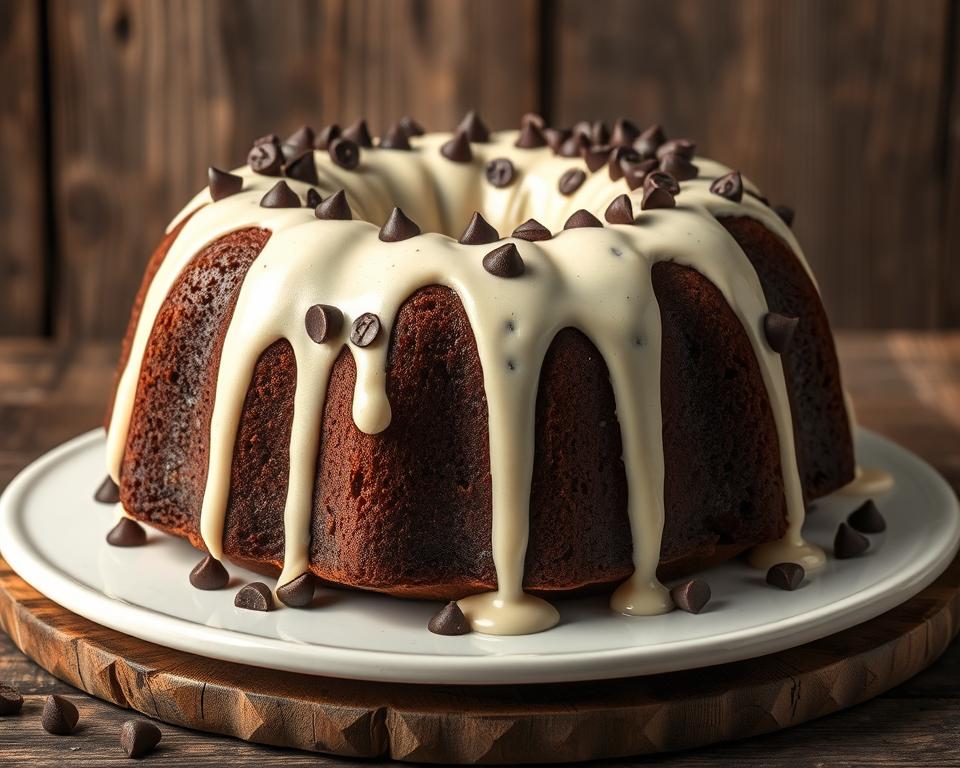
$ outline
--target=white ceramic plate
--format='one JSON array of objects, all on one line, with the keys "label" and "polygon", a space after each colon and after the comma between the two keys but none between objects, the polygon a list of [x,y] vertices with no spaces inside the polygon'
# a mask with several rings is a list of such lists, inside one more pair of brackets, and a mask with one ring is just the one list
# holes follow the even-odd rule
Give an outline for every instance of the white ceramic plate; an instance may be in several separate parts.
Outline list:
[{"label": "white ceramic plate", "polygon": [[[104,435],[99,429],[60,446],[24,470],[0,498],[0,551],[17,573],[39,591],[66,608],[97,623],[152,642],[201,655],[258,666],[337,677],[421,683],[533,683],[612,678],[693,668],[759,656],[814,640],[870,619],[910,598],[934,580],[954,558],[960,539],[960,510],[951,489],[927,464],[893,443],[862,430],[858,438],[862,463],[887,469],[896,477],[895,490],[876,501],[888,522],[887,533],[871,537],[872,547],[866,557],[842,561],[832,560],[798,590],[789,594],[765,585],[763,575],[737,560],[705,572],[714,596],[706,611],[696,616],[678,611],[659,617],[630,618],[610,613],[603,597],[556,601],[562,623],[544,634],[516,637],[484,636],[438,637],[425,628],[439,604],[327,589],[314,609],[257,613],[233,607],[237,587],[260,576],[231,565],[231,589],[206,593],[190,587],[187,576],[200,554],[185,542],[150,530],[147,547],[127,549],[108,546],[103,538],[115,520],[115,511],[91,500],[102,475]],[[837,496],[818,501],[805,529],[809,538],[829,551],[836,526],[861,499]]]}]

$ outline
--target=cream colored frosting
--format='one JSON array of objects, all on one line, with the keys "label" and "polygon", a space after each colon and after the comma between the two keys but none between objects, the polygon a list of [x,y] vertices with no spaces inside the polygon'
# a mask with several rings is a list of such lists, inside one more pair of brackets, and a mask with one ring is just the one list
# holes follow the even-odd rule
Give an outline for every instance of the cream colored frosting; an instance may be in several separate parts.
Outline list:
[{"label": "cream colored frosting", "polygon": [[[357,371],[352,417],[360,431],[376,435],[391,423],[386,388],[387,331],[363,349],[348,342],[349,325],[362,313],[375,312],[389,332],[404,301],[420,287],[446,285],[459,295],[476,338],[487,400],[492,491],[492,547],[498,587],[495,592],[467,597],[458,602],[474,629],[493,634],[519,634],[546,630],[559,619],[555,607],[522,591],[534,449],[535,404],[542,361],[556,332],[576,326],[596,344],[609,369],[622,437],[635,572],[612,596],[612,608],[631,615],[652,615],[672,609],[669,593],[656,578],[663,524],[663,455],[660,383],[661,319],[651,280],[652,265],[665,259],[697,269],[719,289],[742,324],[756,356],[776,422],[789,528],[783,540],[756,549],[751,560],[760,567],[790,559],[812,568],[823,562],[823,552],[802,540],[804,506],[796,458],[791,411],[780,358],[766,343],[762,328],[768,310],[758,278],[747,257],[716,218],[727,215],[752,216],[785,241],[811,273],[791,232],[772,210],[747,194],[739,204],[709,192],[710,181],[730,169],[699,157],[700,178],[682,182],[676,208],[640,212],[641,190],[629,193],[640,224],[561,230],[569,215],[582,207],[600,217],[613,198],[627,191],[625,181],[612,182],[604,169],[591,175],[572,196],[560,195],[556,183],[565,170],[584,167],[582,160],[557,157],[548,149],[515,148],[516,131],[495,134],[489,143],[472,143],[473,162],[454,164],[438,152],[449,133],[412,138],[413,151],[363,149],[359,168],[351,172],[334,165],[326,152],[315,152],[321,195],[345,188],[355,218],[351,221],[318,221],[310,209],[265,209],[258,201],[277,180],[242,169],[244,191],[214,203],[205,189],[177,216],[170,228],[194,211],[167,253],[148,290],[127,363],[120,380],[108,433],[107,459],[110,476],[118,478],[144,352],[157,313],[180,272],[204,246],[232,231],[255,226],[271,230],[271,237],[245,277],[224,342],[211,423],[209,464],[200,524],[202,538],[213,557],[220,558],[235,439],[244,400],[258,358],[275,340],[288,339],[296,357],[297,375],[288,488],[284,512],[285,556],[280,585],[308,570],[312,500],[324,399],[332,364],[345,344],[353,355]],[[493,245],[460,245],[456,239],[476,209],[504,236],[532,216],[556,234],[540,243],[513,239],[526,265],[523,276],[507,279],[488,274],[480,262]],[[341,336],[317,345],[306,334],[303,317],[312,304],[335,305],[345,314]],[[394,205],[403,209],[425,234],[400,242],[382,243],[377,233]],[[490,159],[508,157],[518,171],[512,185],[498,189],[484,179],[483,168]],[[310,185],[286,179],[303,198]]]},{"label": "cream colored frosting", "polygon": [[[838,494],[854,496],[871,496],[889,492],[894,486],[894,479],[892,475],[882,468],[872,467],[863,468],[857,460],[855,467],[855,475],[852,481],[837,491]],[[856,412],[852,398],[848,391],[844,388],[843,397],[851,434],[851,440],[855,437],[857,422]]]}]

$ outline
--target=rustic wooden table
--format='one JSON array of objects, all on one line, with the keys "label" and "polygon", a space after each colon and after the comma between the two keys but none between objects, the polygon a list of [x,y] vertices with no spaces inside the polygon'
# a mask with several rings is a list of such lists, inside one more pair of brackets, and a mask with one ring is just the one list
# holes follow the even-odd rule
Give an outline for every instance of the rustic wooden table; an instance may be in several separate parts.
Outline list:
[{"label": "rustic wooden table", "polygon": [[[955,643],[937,663],[909,682],[864,705],[801,726],[766,736],[640,761],[675,766],[719,764],[791,767],[809,765],[960,766],[960,644]],[[934,464],[956,489],[960,488],[960,334],[889,333],[840,335],[839,344],[848,386],[856,402],[861,423],[896,440]],[[58,443],[99,423],[112,375],[114,346],[56,347],[36,341],[0,342],[0,488],[25,464]],[[0,718],[0,766],[105,765],[126,763],[118,742],[119,727],[131,713],[82,694],[48,674],[18,652],[11,641],[0,632],[0,679],[18,685],[27,699],[22,717]],[[275,758],[285,766],[336,766],[348,761],[260,746],[163,725],[162,748],[149,758],[171,766],[211,766],[228,760],[235,766],[254,766]],[[77,738],[65,739],[47,735],[39,726],[39,713],[44,696],[51,693],[67,694],[79,705],[84,725]]]}]

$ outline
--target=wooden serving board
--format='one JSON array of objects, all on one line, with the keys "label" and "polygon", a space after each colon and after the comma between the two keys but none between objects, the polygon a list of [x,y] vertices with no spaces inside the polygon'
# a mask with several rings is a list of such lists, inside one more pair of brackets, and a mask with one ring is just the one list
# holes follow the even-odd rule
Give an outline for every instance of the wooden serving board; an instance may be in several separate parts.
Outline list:
[{"label": "wooden serving board", "polygon": [[55,676],[95,696],[169,723],[255,742],[354,757],[390,757],[397,760],[454,763],[509,763],[558,762],[644,754],[687,748],[782,729],[867,700],[910,678],[933,662],[957,634],[960,615],[960,557],[935,583],[906,603],[862,625],[798,648],[752,660],[685,672],[590,683],[502,686],[428,686],[358,682],[273,671],[213,660],[164,648],[106,629],[61,608],[24,583],[0,558],[0,624],[22,651]]}]

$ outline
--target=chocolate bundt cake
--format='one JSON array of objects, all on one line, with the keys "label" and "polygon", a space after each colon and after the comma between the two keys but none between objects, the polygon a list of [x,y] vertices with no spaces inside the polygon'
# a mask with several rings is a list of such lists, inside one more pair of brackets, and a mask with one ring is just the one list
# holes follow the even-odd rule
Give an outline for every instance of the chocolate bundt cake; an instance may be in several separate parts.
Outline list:
[{"label": "chocolate bundt cake", "polygon": [[115,398],[108,416],[108,470],[128,516],[188,540],[211,555],[278,575],[278,586],[304,579],[409,597],[455,599],[473,628],[501,635],[545,630],[558,620],[549,596],[613,587],[612,606],[628,615],[656,614],[673,607],[661,581],[746,552],[760,568],[787,561],[816,568],[824,554],[801,537],[806,501],[846,485],[855,475],[854,453],[832,336],[814,279],[790,230],[789,210],[773,208],[741,174],[695,154],[695,145],[619,120],[611,133],[599,122],[559,131],[530,114],[520,130],[490,134],[473,113],[451,134],[427,134],[405,119],[375,145],[364,123],[259,139],[241,171],[210,170],[210,184],[176,218],[148,265],[122,348]]}]

